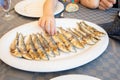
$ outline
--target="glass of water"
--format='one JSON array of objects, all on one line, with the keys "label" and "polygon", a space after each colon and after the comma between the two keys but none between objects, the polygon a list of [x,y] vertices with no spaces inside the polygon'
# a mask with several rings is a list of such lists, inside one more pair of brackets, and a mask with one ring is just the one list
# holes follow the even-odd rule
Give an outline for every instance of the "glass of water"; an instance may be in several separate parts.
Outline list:
[{"label": "glass of water", "polygon": [[11,0],[0,0],[0,5],[5,13],[5,14],[3,18],[5,20],[9,20],[13,19],[13,15],[10,15],[9,12],[11,5]]}]

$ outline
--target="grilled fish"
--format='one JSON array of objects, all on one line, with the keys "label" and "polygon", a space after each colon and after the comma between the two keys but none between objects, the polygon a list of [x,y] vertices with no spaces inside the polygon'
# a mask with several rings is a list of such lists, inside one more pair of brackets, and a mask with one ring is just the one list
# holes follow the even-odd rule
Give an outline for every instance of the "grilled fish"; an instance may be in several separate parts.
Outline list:
[{"label": "grilled fish", "polygon": [[33,42],[32,39],[31,35],[30,34],[27,38],[26,44],[26,48],[27,50],[31,56],[33,60],[40,60],[40,58],[39,54],[38,54]]},{"label": "grilled fish", "polygon": [[32,40],[37,51],[39,55],[42,60],[49,60],[49,59],[47,55],[43,49],[39,40],[36,34],[32,34]]}]

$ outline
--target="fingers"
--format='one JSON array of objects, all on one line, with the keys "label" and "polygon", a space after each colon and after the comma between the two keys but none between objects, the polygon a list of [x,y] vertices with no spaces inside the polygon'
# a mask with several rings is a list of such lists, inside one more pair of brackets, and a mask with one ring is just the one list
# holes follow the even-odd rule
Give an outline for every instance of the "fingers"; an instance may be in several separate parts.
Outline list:
[{"label": "fingers", "polygon": [[40,21],[38,22],[40,26],[41,28],[42,26],[42,29],[46,31],[49,35],[54,35],[56,32],[56,28],[55,24],[56,26],[54,18],[49,18],[51,19],[47,18],[49,19],[42,18],[38,20]]},{"label": "fingers", "polygon": [[47,33],[48,32],[49,35],[54,35],[56,32],[55,22],[53,21],[46,21],[45,29]]},{"label": "fingers", "polygon": [[114,4],[118,1],[116,0],[108,0]]},{"label": "fingers", "polygon": [[99,9],[104,10],[108,9],[112,7],[114,6],[112,5],[116,3],[116,0],[101,0],[99,4]]},{"label": "fingers", "polygon": [[102,2],[100,2],[99,5],[99,9],[104,10],[106,9],[106,7],[104,3]]},{"label": "fingers", "polygon": [[49,33],[47,34],[50,34],[51,36],[50,29],[51,31],[50,21],[46,21],[45,25],[44,28],[45,26],[45,31]]},{"label": "fingers", "polygon": [[38,22],[39,26],[43,29],[44,29],[45,21],[44,19],[40,18]]},{"label": "fingers", "polygon": [[55,22],[56,21],[51,21],[50,28],[50,34],[53,35],[56,33],[56,26],[54,25],[56,25]]},{"label": "fingers", "polygon": [[113,7],[113,3],[107,0],[101,0],[99,4],[99,9],[104,10],[108,9],[112,7]]}]

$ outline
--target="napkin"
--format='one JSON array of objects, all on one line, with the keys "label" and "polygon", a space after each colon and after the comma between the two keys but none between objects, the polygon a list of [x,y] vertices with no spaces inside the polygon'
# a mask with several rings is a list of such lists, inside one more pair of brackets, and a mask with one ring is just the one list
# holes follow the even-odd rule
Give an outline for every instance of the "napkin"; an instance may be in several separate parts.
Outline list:
[{"label": "napkin", "polygon": [[111,38],[115,39],[120,40],[120,16],[116,15],[116,16],[113,22],[106,23],[104,24],[100,24],[100,26],[104,28],[108,34],[110,38]]}]

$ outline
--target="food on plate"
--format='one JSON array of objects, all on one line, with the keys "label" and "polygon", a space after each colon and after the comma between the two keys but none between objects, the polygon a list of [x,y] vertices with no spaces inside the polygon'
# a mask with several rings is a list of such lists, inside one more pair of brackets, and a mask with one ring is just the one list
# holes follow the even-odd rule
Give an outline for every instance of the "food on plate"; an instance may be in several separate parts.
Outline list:
[{"label": "food on plate", "polygon": [[79,10],[79,6],[77,4],[73,3],[69,3],[66,7],[66,11],[69,12],[75,12]]},{"label": "food on plate", "polygon": [[49,60],[48,56],[47,55],[43,49],[43,48],[39,39],[37,35],[36,34],[32,34],[32,40],[35,48],[40,58],[41,59],[45,60]]},{"label": "food on plate", "polygon": [[64,43],[62,42],[58,36],[58,34],[54,34],[56,35],[52,36],[52,38],[55,43],[58,47],[58,49],[64,52],[69,52],[69,51],[66,47]]},{"label": "food on plate", "polygon": [[43,37],[44,39],[47,43],[51,49],[55,56],[56,55],[60,55],[60,53],[58,49],[58,47],[55,42],[54,43],[51,36],[49,36],[46,32],[42,33],[45,35]]},{"label": "food on plate", "polygon": [[20,57],[22,57],[22,55],[20,51],[17,46],[18,46],[18,43],[19,35],[20,34],[16,33],[16,36],[12,43],[11,42],[10,48],[10,52],[11,52],[13,56]]},{"label": "food on plate", "polygon": [[[61,27],[58,27],[57,32],[55,35],[51,36],[49,35],[45,32],[44,31],[40,33],[33,33],[26,36],[23,36],[23,34],[17,32],[15,37],[13,41],[11,43],[10,47],[10,51],[13,56],[30,60],[50,60],[50,58],[55,58],[53,57],[59,56],[64,53],[66,53],[74,52],[74,54],[77,50],[75,49],[83,49],[87,46],[91,46],[95,44],[102,39],[100,38],[102,37],[106,34],[105,33],[100,31],[89,25],[86,22],[82,21],[78,23],[77,22],[78,26],[74,28],[67,28],[65,29]],[[63,53],[61,53],[62,51]]]},{"label": "food on plate", "polygon": [[62,32],[63,34],[72,45],[77,48],[84,48],[84,45],[77,39],[79,38],[77,38],[70,32],[66,30],[61,27],[59,29],[61,30],[61,34]]}]

